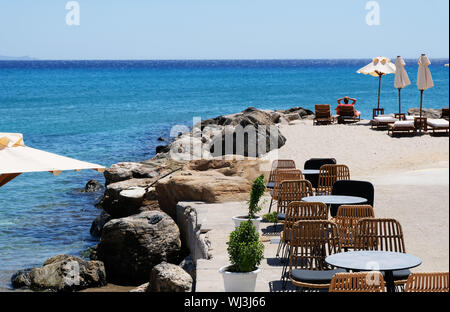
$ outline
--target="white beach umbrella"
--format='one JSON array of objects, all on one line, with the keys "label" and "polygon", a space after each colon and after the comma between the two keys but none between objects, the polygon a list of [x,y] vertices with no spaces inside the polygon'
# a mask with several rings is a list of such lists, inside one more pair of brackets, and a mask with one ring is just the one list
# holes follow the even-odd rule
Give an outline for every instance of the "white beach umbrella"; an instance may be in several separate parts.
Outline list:
[{"label": "white beach umbrella", "polygon": [[[388,74],[393,74],[397,71],[395,65],[391,63],[390,59],[385,57],[375,57],[372,62],[358,70],[357,73],[374,76],[379,78],[378,97],[378,105],[376,110],[379,111],[380,109],[380,105],[381,83],[381,77]],[[374,111],[375,113],[375,108]]]},{"label": "white beach umbrella", "polygon": [[398,89],[399,107],[399,116],[401,113],[401,89],[411,84],[410,80],[406,71],[404,67],[405,67],[406,63],[405,62],[401,56],[398,56],[395,63],[396,69],[394,84],[394,87]]},{"label": "white beach umbrella", "polygon": [[[431,63],[428,57],[424,54],[422,54],[418,61],[419,67],[418,66],[417,82],[417,86],[420,91],[421,95],[420,100],[420,119],[422,123],[422,114],[423,96],[423,92],[428,89],[434,86],[434,84],[432,78],[431,73],[428,67]],[[421,128],[420,126],[419,132],[421,132]]]},{"label": "white beach umbrella", "polygon": [[0,133],[0,186],[4,185],[19,175],[28,172],[43,172],[48,171],[58,176],[62,171],[71,170],[79,171],[83,169],[92,169],[102,173],[105,169],[104,167],[96,164],[85,162],[51,153],[25,146],[23,139],[23,135],[18,133]]}]

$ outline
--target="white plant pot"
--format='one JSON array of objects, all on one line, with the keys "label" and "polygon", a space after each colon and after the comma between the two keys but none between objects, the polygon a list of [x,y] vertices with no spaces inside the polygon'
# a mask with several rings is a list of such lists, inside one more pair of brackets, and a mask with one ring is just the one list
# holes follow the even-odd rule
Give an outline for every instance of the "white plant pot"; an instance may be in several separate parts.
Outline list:
[{"label": "white plant pot", "polygon": [[[235,225],[235,227],[239,227],[242,222],[248,221],[248,218],[247,218],[243,216],[233,216],[232,219]],[[262,217],[258,217],[253,219],[252,220],[253,225],[256,227],[257,232],[259,232],[260,224],[261,220],[262,222]]]},{"label": "white plant pot", "polygon": [[227,272],[228,266],[224,266],[219,269],[219,271],[223,276],[225,292],[254,292],[255,290],[257,274],[261,271],[260,269],[250,272],[243,273]]}]

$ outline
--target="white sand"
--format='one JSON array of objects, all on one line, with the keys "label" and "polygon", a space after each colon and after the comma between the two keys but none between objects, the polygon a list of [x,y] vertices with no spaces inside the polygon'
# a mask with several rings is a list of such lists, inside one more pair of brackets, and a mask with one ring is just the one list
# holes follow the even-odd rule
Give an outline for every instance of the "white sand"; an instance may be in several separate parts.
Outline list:
[{"label": "white sand", "polygon": [[388,217],[397,219],[403,228],[407,252],[420,257],[424,263],[415,271],[449,271],[449,137],[434,137],[427,135],[411,137],[391,138],[386,131],[371,130],[366,120],[353,125],[340,125],[312,126],[312,120],[297,121],[290,125],[281,126],[280,130],[287,139],[287,143],[279,150],[270,152],[271,159],[295,159],[298,168],[302,168],[305,161],[310,158],[323,157],[335,157],[338,163],[347,165],[350,169],[352,179],[371,181],[375,188],[375,198],[374,209],[377,217]]}]

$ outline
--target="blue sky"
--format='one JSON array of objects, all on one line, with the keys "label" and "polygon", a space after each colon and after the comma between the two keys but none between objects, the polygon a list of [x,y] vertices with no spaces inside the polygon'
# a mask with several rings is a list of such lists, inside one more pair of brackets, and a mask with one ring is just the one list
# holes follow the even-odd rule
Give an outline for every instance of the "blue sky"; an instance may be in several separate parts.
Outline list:
[{"label": "blue sky", "polygon": [[379,0],[380,14],[380,26],[370,26],[366,24],[366,0],[315,0],[311,1],[293,0],[95,0],[80,0],[80,26],[66,26],[66,0],[0,0],[0,55],[15,56],[27,55],[41,59],[291,59],[314,58],[369,58],[379,55],[391,57],[401,55],[407,58],[416,58],[423,52],[434,58],[449,58],[449,0]]}]

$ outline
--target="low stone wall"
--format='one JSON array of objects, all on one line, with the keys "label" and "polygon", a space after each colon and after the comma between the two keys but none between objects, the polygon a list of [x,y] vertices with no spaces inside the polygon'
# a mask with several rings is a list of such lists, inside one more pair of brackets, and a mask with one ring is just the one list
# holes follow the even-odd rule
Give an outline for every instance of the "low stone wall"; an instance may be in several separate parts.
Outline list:
[{"label": "low stone wall", "polygon": [[186,246],[189,250],[192,258],[195,264],[198,259],[211,259],[210,247],[210,243],[207,235],[208,229],[202,227],[202,210],[194,208],[195,203],[201,204],[198,202],[184,202],[179,202],[176,207],[176,222],[179,228],[183,246]]}]

